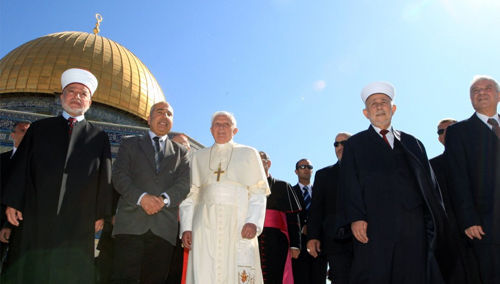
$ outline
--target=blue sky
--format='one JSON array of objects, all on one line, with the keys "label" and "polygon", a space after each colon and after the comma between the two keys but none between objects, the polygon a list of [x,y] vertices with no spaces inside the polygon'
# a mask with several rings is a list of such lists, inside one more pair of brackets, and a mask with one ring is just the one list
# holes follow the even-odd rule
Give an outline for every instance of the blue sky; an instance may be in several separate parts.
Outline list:
[{"label": "blue sky", "polygon": [[271,172],[276,177],[295,183],[294,163],[302,157],[309,158],[317,169],[336,162],[332,143],[337,132],[344,131],[355,133],[367,128],[369,123],[362,114],[361,88],[370,82],[381,80],[392,82],[396,88],[395,104],[398,108],[393,119],[393,127],[415,135],[423,142],[430,158],[444,150],[437,140],[436,125],[441,118],[452,117],[460,120],[467,118],[473,113],[468,94],[469,83],[474,74],[488,74],[500,80],[500,16],[500,3],[494,0],[344,1],[322,0],[300,1],[296,0],[150,1],[4,1],[0,1],[0,58],[27,41],[55,32],[70,31],[92,32],[95,22],[95,12],[103,15],[100,35],[118,42],[134,53],[152,72],[175,111],[174,130],[184,132],[207,146],[213,143],[209,128],[211,114],[217,110],[227,110],[235,113],[240,131],[234,141],[267,151],[273,162]]}]

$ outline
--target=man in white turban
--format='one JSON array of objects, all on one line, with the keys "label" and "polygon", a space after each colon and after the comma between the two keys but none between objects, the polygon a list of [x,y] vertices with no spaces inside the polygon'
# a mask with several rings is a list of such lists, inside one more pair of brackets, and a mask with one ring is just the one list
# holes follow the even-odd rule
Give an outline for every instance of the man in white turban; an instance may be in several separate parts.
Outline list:
[{"label": "man in white turban", "polygon": [[13,163],[12,174],[5,188],[3,202],[7,207],[6,214],[9,222],[18,228],[12,238],[5,277],[6,283],[91,283],[95,282],[94,267],[94,234],[103,227],[103,218],[111,215],[111,159],[109,139],[105,132],[85,119],[85,113],[91,105],[93,95],[97,87],[97,80],[93,74],[86,70],[73,68],[65,71],[61,76],[62,92],[60,99],[63,110],[61,115],[40,120],[32,123],[18,149]]}]

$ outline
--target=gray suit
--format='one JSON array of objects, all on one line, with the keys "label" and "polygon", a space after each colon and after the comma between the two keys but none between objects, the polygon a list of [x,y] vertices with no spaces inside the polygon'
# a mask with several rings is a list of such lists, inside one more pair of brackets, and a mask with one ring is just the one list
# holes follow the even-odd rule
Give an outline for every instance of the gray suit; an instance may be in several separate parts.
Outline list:
[{"label": "gray suit", "polygon": [[[159,173],[156,173],[155,160],[155,152],[150,136],[147,134],[143,136],[128,137],[123,139],[113,168],[112,177],[114,187],[121,195],[118,204],[113,232],[113,236],[121,234],[141,235],[150,230],[155,235],[175,246],[178,228],[178,206],[185,197],[189,191],[190,179],[189,155],[185,148],[167,139],[165,143],[164,157],[161,163]],[[164,192],[170,196],[170,206],[153,215],[149,215],[137,204],[139,197],[145,192],[158,196]]]}]

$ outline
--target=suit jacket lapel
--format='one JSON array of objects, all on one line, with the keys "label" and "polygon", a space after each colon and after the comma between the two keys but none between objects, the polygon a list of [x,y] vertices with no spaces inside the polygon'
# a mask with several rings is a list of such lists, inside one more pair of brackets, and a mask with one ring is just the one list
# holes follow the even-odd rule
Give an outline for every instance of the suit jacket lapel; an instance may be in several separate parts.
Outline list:
[{"label": "suit jacket lapel", "polygon": [[[163,159],[161,162],[160,167],[160,171],[161,171],[163,167],[164,167],[170,163],[174,157],[175,151],[171,141],[168,139],[166,139],[165,142],[165,148],[163,152]],[[174,168],[176,167],[172,167],[170,168]]]},{"label": "suit jacket lapel", "polygon": [[152,141],[150,138],[148,133],[147,132],[139,142],[140,147],[144,153],[146,158],[149,162],[154,170],[155,168],[156,170],[155,154],[155,150],[153,147]]},{"label": "suit jacket lapel", "polygon": [[422,168],[423,166],[421,161],[414,152],[410,150],[407,139],[409,137],[403,133],[402,135],[398,130],[400,136],[400,140],[399,140],[402,146],[402,147],[407,154],[410,159],[409,162],[412,164],[413,168],[416,168],[415,165],[416,162],[418,164],[418,168]]},{"label": "suit jacket lapel", "polygon": [[368,134],[370,138],[374,141],[376,147],[387,150],[392,150],[387,144],[384,140],[377,132],[373,127],[371,124],[368,129]]},{"label": "suit jacket lapel", "polygon": [[[476,133],[477,137],[482,137],[480,136],[486,137],[490,136],[496,140],[498,140],[498,138],[493,130],[488,127],[478,116],[474,113],[469,120],[471,123],[473,127],[472,126],[472,131],[476,130],[480,133]],[[471,132],[472,138],[474,136],[472,133],[474,132]]]}]

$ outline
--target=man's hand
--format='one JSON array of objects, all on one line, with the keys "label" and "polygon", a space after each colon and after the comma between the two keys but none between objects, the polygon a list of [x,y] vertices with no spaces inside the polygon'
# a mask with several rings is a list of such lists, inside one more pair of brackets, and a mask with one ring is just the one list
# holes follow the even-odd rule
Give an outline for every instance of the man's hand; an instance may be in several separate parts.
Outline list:
[{"label": "man's hand", "polygon": [[470,227],[465,230],[465,233],[471,240],[475,238],[481,240],[483,235],[485,235],[484,230],[483,232],[482,226],[476,225]]},{"label": "man's hand", "polygon": [[15,226],[19,226],[19,220],[23,220],[22,213],[22,212],[12,207],[7,207],[6,210],[6,215],[9,222],[10,223]]},{"label": "man's hand", "polygon": [[290,248],[291,257],[294,259],[297,259],[299,257],[300,253],[300,249],[296,248]]},{"label": "man's hand", "polygon": [[9,228],[5,227],[0,230],[0,242],[7,243],[9,243],[9,240],[11,232],[11,228]]},{"label": "man's hand", "polygon": [[241,233],[241,235],[243,238],[250,239],[254,238],[256,236],[257,228],[255,224],[250,223],[246,223],[243,227]]},{"label": "man's hand", "polygon": [[320,244],[321,246],[320,240],[316,239],[312,239],[307,242],[307,250],[309,254],[315,258],[317,257],[320,251]]},{"label": "man's hand", "polygon": [[183,247],[189,250],[191,249],[192,241],[192,231],[184,231],[182,235],[182,243]]},{"label": "man's hand", "polygon": [[163,207],[165,205],[162,199],[158,196],[151,195],[149,194],[145,194],[142,198],[140,202],[141,206],[145,212],[149,215],[152,215],[158,213]]},{"label": "man's hand", "polygon": [[362,220],[358,220],[360,221],[356,221],[351,224],[351,230],[355,238],[360,242],[364,244],[368,243],[369,240],[367,236],[367,222]]},{"label": "man's hand", "polygon": [[103,229],[104,221],[104,219],[98,219],[100,220],[96,220],[95,223],[95,232],[97,232]]}]

